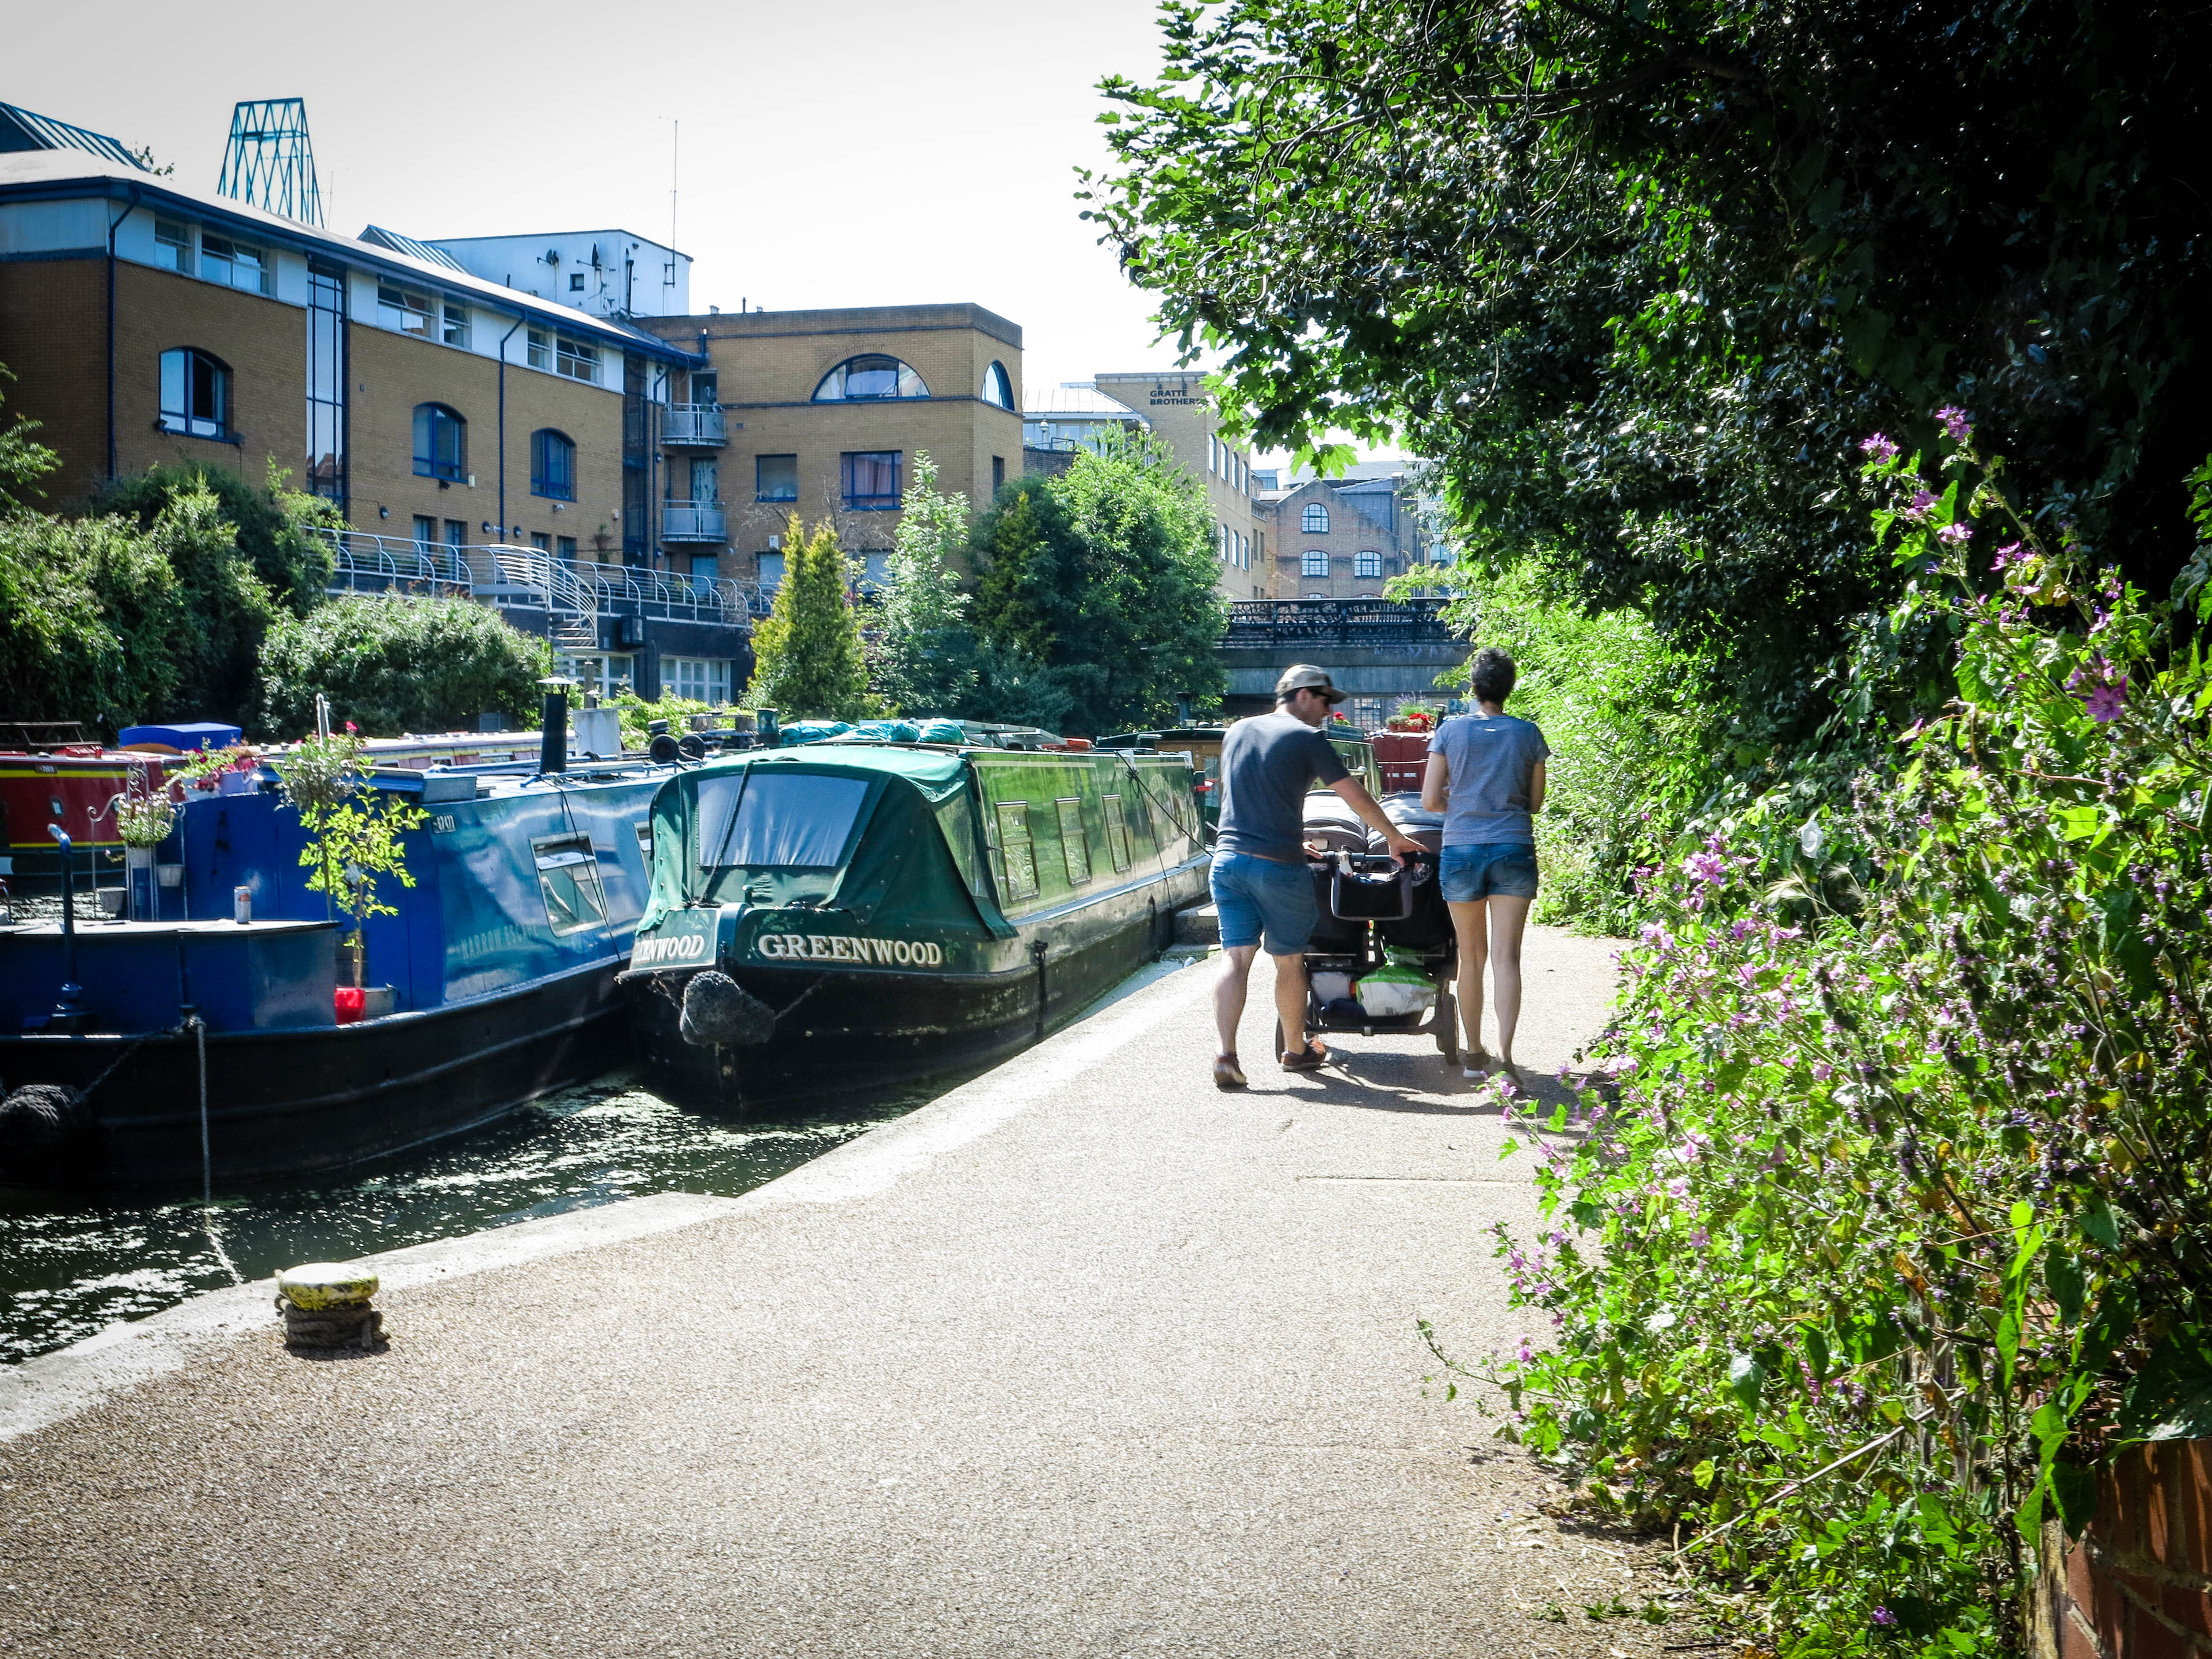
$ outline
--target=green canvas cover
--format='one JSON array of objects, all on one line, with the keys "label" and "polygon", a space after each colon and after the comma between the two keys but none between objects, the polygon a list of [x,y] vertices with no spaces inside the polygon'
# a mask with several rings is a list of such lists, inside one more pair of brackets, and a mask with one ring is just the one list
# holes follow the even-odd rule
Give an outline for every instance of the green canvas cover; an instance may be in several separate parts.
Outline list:
[{"label": "green canvas cover", "polygon": [[[1002,937],[1012,934],[984,880],[976,847],[971,776],[961,754],[842,744],[751,754],[708,763],[673,778],[656,793],[652,810],[653,848],[652,886],[638,932],[647,933],[671,912],[695,902],[779,907],[797,903],[839,909],[869,925],[981,928]],[[777,775],[840,781],[865,789],[838,848],[804,865],[700,862],[720,850],[701,848],[702,790],[726,826],[750,778]]]}]

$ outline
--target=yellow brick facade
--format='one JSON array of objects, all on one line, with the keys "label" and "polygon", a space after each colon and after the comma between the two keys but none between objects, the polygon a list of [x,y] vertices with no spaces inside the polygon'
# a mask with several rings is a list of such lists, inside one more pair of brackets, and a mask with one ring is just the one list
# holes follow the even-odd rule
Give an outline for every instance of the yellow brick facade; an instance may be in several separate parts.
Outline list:
[{"label": "yellow brick facade", "polygon": [[1216,526],[1218,590],[1231,600],[1270,598],[1270,577],[1264,550],[1263,526],[1255,520],[1250,453],[1220,437],[1218,417],[1200,372],[1175,371],[1099,374],[1093,381],[1098,391],[1136,410],[1170,447],[1184,470],[1202,483]]}]

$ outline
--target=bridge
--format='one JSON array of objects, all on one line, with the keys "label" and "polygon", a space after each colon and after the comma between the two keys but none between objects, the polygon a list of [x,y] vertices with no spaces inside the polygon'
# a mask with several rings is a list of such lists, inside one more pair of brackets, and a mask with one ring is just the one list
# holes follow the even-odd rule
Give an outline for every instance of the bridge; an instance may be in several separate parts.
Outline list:
[{"label": "bridge", "polygon": [[1283,670],[1297,662],[1325,667],[1339,688],[1352,694],[1356,723],[1376,724],[1405,700],[1445,698],[1435,684],[1436,675],[1466,660],[1470,645],[1449,631],[1443,617],[1443,599],[1395,601],[1370,599],[1232,601],[1229,626],[1216,653],[1229,678],[1224,711],[1232,715],[1262,712],[1273,707],[1274,684]]}]

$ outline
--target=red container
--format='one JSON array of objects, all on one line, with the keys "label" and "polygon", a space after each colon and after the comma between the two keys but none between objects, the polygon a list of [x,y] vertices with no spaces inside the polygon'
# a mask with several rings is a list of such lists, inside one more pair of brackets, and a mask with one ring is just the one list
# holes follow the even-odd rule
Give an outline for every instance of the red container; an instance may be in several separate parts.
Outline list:
[{"label": "red container", "polygon": [[337,1024],[357,1023],[363,1018],[365,996],[362,988],[341,986],[335,990],[335,1018]]},{"label": "red container", "polygon": [[1371,740],[1385,793],[1419,792],[1429,750],[1430,733],[1384,731],[1374,732]]}]

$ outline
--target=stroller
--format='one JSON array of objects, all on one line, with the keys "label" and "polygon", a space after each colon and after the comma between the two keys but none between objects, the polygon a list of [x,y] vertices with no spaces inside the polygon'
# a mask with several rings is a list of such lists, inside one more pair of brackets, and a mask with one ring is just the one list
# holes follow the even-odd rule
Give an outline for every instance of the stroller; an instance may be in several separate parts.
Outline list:
[{"label": "stroller", "polygon": [[[1309,796],[1305,827],[1308,843],[1323,849],[1308,860],[1322,916],[1305,954],[1309,990],[1305,1037],[1332,1031],[1431,1033],[1447,1065],[1459,1059],[1456,938],[1438,880],[1441,821],[1419,807],[1418,795],[1388,795],[1381,804],[1395,825],[1428,850],[1397,868],[1374,835],[1333,795]],[[1292,1048],[1277,1022],[1277,1053]]]}]

